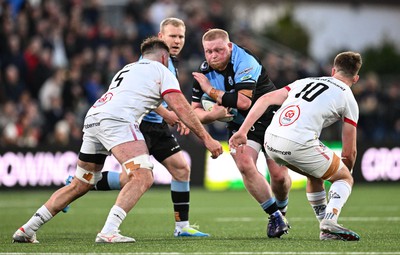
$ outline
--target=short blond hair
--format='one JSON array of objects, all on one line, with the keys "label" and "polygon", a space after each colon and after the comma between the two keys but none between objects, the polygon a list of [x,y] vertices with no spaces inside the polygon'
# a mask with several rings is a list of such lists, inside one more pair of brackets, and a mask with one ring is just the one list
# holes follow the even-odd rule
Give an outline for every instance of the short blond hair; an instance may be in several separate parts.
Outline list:
[{"label": "short blond hair", "polygon": [[160,32],[162,32],[164,27],[168,25],[173,25],[171,26],[177,27],[181,26],[185,28],[185,24],[182,19],[171,17],[164,19],[160,24]]},{"label": "short blond hair", "polygon": [[340,53],[335,57],[333,65],[337,72],[342,72],[345,76],[352,77],[356,75],[357,75],[362,65],[362,59],[360,54],[355,52],[349,51]]},{"label": "short blond hair", "polygon": [[203,36],[202,39],[203,43],[205,41],[212,41],[216,39],[220,39],[220,38],[228,42],[230,41],[228,32],[222,29],[214,28],[216,29],[212,29],[208,30]]}]

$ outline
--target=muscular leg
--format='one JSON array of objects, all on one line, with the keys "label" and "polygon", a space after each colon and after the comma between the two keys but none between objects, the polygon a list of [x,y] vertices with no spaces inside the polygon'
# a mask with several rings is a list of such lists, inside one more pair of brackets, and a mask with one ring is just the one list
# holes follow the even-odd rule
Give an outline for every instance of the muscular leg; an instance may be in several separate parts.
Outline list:
[{"label": "muscular leg", "polygon": [[115,157],[122,166],[123,171],[127,171],[129,179],[119,193],[115,204],[112,208],[100,233],[115,233],[126,216],[129,211],[133,208],[144,193],[146,191],[150,188],[153,182],[153,177],[151,169],[140,165],[137,163],[130,161],[134,158],[141,155],[148,155],[147,147],[144,141],[133,141],[124,143],[114,147],[111,151]]},{"label": "muscular leg", "polygon": [[272,192],[270,187],[265,177],[257,171],[256,163],[258,156],[258,152],[252,148],[248,146],[244,146],[243,150],[239,148],[236,153],[233,157],[238,168],[241,173],[245,186],[248,192],[261,204],[268,200],[272,197]]},{"label": "muscular leg", "polygon": [[[35,232],[44,224],[50,220],[58,213],[67,205],[73,201],[87,193],[93,186],[93,185],[84,182],[75,177],[71,184],[63,187],[54,192],[52,195],[44,205],[38,209],[36,213],[31,217],[29,221],[22,226],[20,230],[30,238],[30,242],[37,242],[35,236]],[[78,162],[78,166],[82,168],[92,172],[101,170],[102,165],[98,165],[93,163],[87,163],[80,160]],[[13,237],[15,241],[17,239]]]},{"label": "muscular leg", "polygon": [[[175,222],[182,222],[182,224],[189,225],[189,214],[190,192],[189,180],[190,176],[190,169],[181,151],[180,152],[173,154],[161,162],[165,166],[172,176],[171,189],[171,197],[173,204],[174,208]],[[180,227],[185,227],[184,225]]]},{"label": "muscular leg", "polygon": [[271,187],[272,191],[276,198],[278,207],[284,215],[286,214],[288,203],[288,197],[292,182],[288,172],[288,168],[284,166],[281,166],[271,159],[267,158],[267,163],[269,171],[271,178]]},{"label": "muscular leg", "polygon": [[272,195],[272,190],[265,177],[257,171],[256,163],[258,155],[258,151],[249,146],[245,145],[243,149],[239,149],[233,157],[240,172],[241,172],[245,186],[248,191],[259,203],[265,212],[270,215],[270,218],[267,227],[267,236],[271,238],[275,237],[279,237],[285,233],[287,233],[289,227],[285,218],[279,210],[275,199]]}]

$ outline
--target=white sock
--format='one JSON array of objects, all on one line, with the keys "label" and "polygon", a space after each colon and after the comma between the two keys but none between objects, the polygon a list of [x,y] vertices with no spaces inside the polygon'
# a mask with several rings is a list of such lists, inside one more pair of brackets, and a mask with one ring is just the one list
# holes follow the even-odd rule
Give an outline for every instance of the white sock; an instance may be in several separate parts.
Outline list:
[{"label": "white sock", "polygon": [[25,232],[28,236],[33,236],[33,235],[41,226],[47,222],[53,217],[52,215],[47,208],[43,205],[42,205],[30,219],[27,223],[22,226]]},{"label": "white sock", "polygon": [[101,229],[101,233],[109,233],[118,230],[120,225],[125,218],[126,217],[126,213],[123,209],[116,205],[114,205],[111,209],[108,216],[104,226],[102,230]]},{"label": "white sock", "polygon": [[178,221],[180,222],[176,222],[176,227],[181,229],[185,227],[188,227],[189,225],[189,221]]},{"label": "white sock", "polygon": [[329,193],[329,201],[326,208],[326,211],[324,219],[331,220],[335,222],[337,222],[340,213],[342,208],[346,202],[351,193],[351,186],[345,181],[340,180],[332,183]]},{"label": "white sock", "polygon": [[327,202],[325,189],[323,191],[311,193],[306,193],[307,198],[314,212],[316,217],[319,222],[324,218],[326,210]]}]

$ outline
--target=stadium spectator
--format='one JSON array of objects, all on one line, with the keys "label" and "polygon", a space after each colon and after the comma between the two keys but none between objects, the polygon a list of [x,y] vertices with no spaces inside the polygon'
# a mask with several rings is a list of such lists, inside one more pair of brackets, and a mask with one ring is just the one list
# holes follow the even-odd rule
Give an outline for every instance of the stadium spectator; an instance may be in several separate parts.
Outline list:
[{"label": "stadium spectator", "polygon": [[[107,59],[113,62],[106,67],[102,66],[100,70],[102,77],[102,84],[108,84],[112,74],[121,67],[138,59],[139,55],[134,49],[139,48],[140,42],[145,38],[156,33],[148,12],[149,8],[155,1],[131,0],[119,8],[123,22],[125,15],[129,20],[127,29],[121,24],[112,29],[109,22],[117,13],[108,17],[104,16],[106,7],[101,5],[99,1],[22,1],[17,6],[15,1],[1,1],[0,24],[0,93],[0,102],[4,103],[7,99],[4,91],[5,69],[11,64],[15,65],[19,71],[21,82],[25,84],[34,99],[38,99],[37,94],[44,82],[52,72],[41,72],[36,70],[40,62],[40,56],[46,56],[47,60],[45,66],[51,71],[62,66],[69,73],[78,68],[82,73],[78,83],[81,90],[89,78],[96,65],[97,48],[102,47],[108,48]],[[197,68],[197,64],[203,57],[201,41],[201,36],[208,28],[231,24],[233,17],[218,14],[215,20],[215,13],[221,13],[220,3],[224,5],[228,2],[213,1],[208,8],[204,7],[205,3],[192,0],[182,2],[172,1],[181,5],[177,8],[180,15],[185,19],[187,28],[186,45],[180,54],[181,70],[181,76],[187,75]],[[255,50],[256,54],[268,68],[268,72],[276,86],[285,85],[280,79],[287,76],[283,67],[284,58],[287,53],[276,51],[256,41],[250,27],[241,27],[231,36],[241,45]],[[360,114],[359,131],[359,138],[365,141],[393,141],[392,137],[400,136],[399,128],[393,128],[394,123],[382,125],[372,125],[368,123],[368,115]],[[298,79],[307,76],[320,76],[324,74],[318,63],[316,68],[305,61],[302,56],[291,55],[291,58],[296,59],[294,68],[297,69]],[[378,109],[386,109],[386,98],[391,96],[389,92],[391,79],[378,75],[380,85],[376,93],[381,93],[377,98]],[[340,140],[340,129],[336,124],[325,131],[323,136],[330,140]],[[387,120],[392,118],[396,108],[391,111],[378,110],[375,118]],[[85,97],[73,113],[80,116],[86,112],[89,103]],[[267,56],[272,53],[276,56],[277,65],[265,63]],[[366,88],[354,88],[360,90],[360,94],[355,92],[356,99]],[[46,138],[41,137],[40,145],[46,142]],[[360,112],[364,111],[364,106],[360,104]],[[200,6],[200,12],[192,7]],[[178,137],[178,139],[186,139],[190,137]],[[92,52],[88,53],[86,48],[90,48]],[[329,74],[330,64],[327,69]],[[359,83],[364,83],[362,78]],[[65,50],[65,60],[63,54]]]}]

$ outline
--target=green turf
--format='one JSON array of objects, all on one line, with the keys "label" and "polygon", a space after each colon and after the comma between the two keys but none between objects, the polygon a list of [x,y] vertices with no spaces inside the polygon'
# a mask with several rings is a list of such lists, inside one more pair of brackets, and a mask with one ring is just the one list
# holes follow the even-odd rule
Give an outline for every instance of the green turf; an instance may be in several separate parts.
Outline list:
[{"label": "green turf", "polygon": [[130,244],[95,244],[94,240],[97,232],[101,229],[117,194],[116,192],[91,192],[72,204],[71,210],[66,214],[61,213],[40,229],[37,235],[40,244],[11,244],[11,237],[14,231],[29,219],[36,210],[50,195],[52,191],[1,191],[0,196],[0,253],[120,253],[143,254],[271,254],[306,254],[310,253],[343,254],[400,254],[400,185],[374,185],[368,186],[358,185],[354,187],[352,195],[341,214],[340,223],[360,234],[362,240],[358,242],[328,241],[320,242],[318,224],[306,199],[304,190],[295,190],[291,191],[288,218],[292,226],[289,234],[280,239],[270,239],[265,236],[267,217],[253,199],[244,191],[211,192],[200,189],[192,189],[190,222],[200,224],[200,230],[212,234],[210,238],[173,238],[174,222],[169,190],[167,187],[154,187],[146,193],[121,226],[122,234],[134,237],[137,242]]}]

